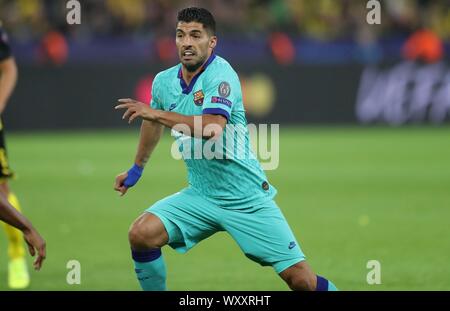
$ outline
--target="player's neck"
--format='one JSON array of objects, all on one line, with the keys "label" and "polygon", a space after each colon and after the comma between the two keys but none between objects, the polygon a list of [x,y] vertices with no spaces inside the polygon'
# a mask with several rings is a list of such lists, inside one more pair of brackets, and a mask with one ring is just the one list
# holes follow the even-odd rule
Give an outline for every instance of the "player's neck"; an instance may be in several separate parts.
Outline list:
[{"label": "player's neck", "polygon": [[182,70],[182,74],[183,78],[187,85],[189,85],[195,75],[199,73],[202,68],[203,65],[196,70],[197,71],[192,72],[188,71],[183,65]]},{"label": "player's neck", "polygon": [[188,71],[186,67],[184,66],[182,66],[182,75],[184,80],[187,85],[189,85],[193,78],[201,71],[202,71],[205,64],[208,60],[210,57],[212,53],[209,53],[208,57],[206,59],[199,68],[198,68],[194,71]]}]

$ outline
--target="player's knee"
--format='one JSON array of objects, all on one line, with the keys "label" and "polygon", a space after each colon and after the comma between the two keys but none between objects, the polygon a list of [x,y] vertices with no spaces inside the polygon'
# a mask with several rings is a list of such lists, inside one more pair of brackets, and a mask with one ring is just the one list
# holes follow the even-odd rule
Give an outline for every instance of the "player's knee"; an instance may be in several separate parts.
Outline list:
[{"label": "player's knee", "polygon": [[163,242],[159,236],[150,228],[148,226],[137,223],[134,223],[129,230],[128,236],[130,245],[134,249],[138,249],[159,248],[163,246]]},{"label": "player's knee", "polygon": [[160,219],[156,216],[152,214],[148,213],[143,213],[131,226],[129,232],[129,241],[132,249],[136,250],[145,249],[160,248],[168,242],[168,235],[163,224]]}]

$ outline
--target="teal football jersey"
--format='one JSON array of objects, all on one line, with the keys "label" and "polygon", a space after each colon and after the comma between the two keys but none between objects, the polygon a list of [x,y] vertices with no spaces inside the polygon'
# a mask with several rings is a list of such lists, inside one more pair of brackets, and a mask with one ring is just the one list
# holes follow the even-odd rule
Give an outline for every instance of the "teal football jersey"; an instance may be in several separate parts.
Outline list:
[{"label": "teal football jersey", "polygon": [[193,77],[191,83],[187,86],[182,76],[181,63],[157,74],[153,82],[151,108],[174,112],[185,115],[193,115],[212,114],[224,116],[227,120],[227,125],[220,138],[216,140],[207,140],[186,135],[186,131],[178,130],[171,130],[178,144],[179,150],[188,169],[188,180],[190,187],[208,200],[221,207],[240,209],[255,205],[274,198],[277,190],[268,183],[266,176],[251,148],[244,107],[240,82],[237,74],[226,60],[216,55],[212,54],[197,75]]}]

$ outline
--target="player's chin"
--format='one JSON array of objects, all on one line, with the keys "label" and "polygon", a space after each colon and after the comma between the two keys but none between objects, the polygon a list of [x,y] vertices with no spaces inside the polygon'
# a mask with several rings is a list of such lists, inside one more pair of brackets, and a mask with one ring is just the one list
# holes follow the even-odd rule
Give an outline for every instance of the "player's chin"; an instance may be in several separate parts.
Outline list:
[{"label": "player's chin", "polygon": [[180,61],[187,69],[191,71],[191,69],[199,68],[198,67],[199,62],[196,58],[192,57],[181,57]]}]

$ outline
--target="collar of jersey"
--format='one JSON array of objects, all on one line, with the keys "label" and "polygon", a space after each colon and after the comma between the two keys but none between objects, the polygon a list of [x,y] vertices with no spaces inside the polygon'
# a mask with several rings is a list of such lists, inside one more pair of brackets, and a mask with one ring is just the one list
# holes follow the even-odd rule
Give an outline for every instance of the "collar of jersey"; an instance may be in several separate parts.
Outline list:
[{"label": "collar of jersey", "polygon": [[178,73],[178,77],[180,80],[180,84],[182,89],[182,93],[184,94],[188,94],[190,93],[198,78],[206,69],[210,63],[214,60],[216,56],[214,52],[213,52],[208,59],[204,64],[199,72],[192,78],[191,82],[187,85],[183,78],[182,73],[182,64],[180,67]]}]

